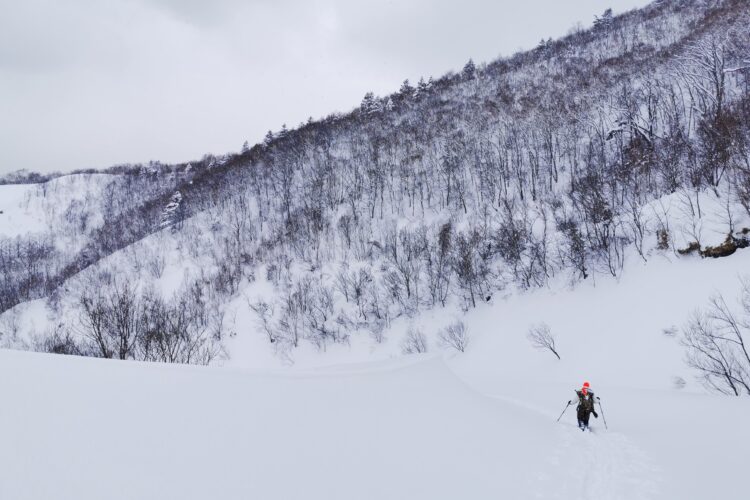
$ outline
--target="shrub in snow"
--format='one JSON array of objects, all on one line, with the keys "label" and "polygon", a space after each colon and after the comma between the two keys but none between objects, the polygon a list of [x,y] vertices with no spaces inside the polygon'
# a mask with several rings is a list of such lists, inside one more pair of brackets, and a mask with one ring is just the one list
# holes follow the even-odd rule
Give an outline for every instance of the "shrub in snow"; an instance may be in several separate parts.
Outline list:
[{"label": "shrub in snow", "polygon": [[386,339],[384,334],[386,325],[385,321],[376,319],[370,322],[368,328],[372,338],[376,343],[380,344]]},{"label": "shrub in snow", "polygon": [[59,325],[54,331],[46,336],[37,347],[37,350],[54,354],[75,355],[81,356],[84,355],[90,355],[86,350],[84,346],[73,337],[70,332]]},{"label": "shrub in snow", "polygon": [[405,338],[402,343],[402,352],[405,354],[419,354],[428,352],[427,339],[423,332],[414,328],[409,328]]},{"label": "shrub in snow", "polygon": [[469,340],[465,324],[459,320],[448,326],[440,332],[439,336],[441,343],[444,347],[452,348],[460,352],[465,352],[465,350],[468,345]]}]

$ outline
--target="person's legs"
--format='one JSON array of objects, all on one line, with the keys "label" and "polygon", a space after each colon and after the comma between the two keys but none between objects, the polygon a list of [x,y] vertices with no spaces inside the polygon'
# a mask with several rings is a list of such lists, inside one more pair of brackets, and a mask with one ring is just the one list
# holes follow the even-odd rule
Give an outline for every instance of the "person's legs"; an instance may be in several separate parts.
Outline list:
[{"label": "person's legs", "polygon": [[578,426],[580,428],[585,428],[583,427],[587,425],[587,413],[584,409],[579,407],[577,410],[577,414]]}]

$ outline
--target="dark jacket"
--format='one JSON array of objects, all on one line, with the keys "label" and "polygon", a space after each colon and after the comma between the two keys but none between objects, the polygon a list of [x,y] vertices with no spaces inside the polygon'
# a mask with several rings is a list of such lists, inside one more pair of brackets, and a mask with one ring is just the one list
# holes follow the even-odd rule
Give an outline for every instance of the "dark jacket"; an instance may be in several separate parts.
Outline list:
[{"label": "dark jacket", "polygon": [[588,412],[594,412],[594,403],[595,401],[594,394],[590,389],[585,396],[581,390],[575,390],[578,397],[578,405],[577,410],[582,410]]}]

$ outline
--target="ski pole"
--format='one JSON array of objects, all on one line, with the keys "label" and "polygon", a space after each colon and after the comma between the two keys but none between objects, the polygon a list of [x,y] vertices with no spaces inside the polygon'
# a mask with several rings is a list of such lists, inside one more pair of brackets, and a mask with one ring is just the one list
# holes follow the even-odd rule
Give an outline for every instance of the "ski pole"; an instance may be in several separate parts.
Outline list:
[{"label": "ski pole", "polygon": [[561,418],[567,409],[572,403],[573,402],[569,400],[563,411],[560,415],[557,420],[557,422],[559,422]]},{"label": "ski pole", "polygon": [[603,407],[602,407],[600,398],[598,397],[596,397],[597,401],[599,404],[600,410],[602,414],[603,424],[604,422],[605,428],[606,429],[608,429],[605,416],[603,411]]}]

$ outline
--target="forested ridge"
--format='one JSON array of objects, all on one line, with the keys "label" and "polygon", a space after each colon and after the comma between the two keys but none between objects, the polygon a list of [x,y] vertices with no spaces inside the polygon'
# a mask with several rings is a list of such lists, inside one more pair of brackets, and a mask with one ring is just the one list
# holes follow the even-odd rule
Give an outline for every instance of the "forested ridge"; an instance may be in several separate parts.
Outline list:
[{"label": "forested ridge", "polygon": [[[367,93],[356,110],[268,133],[264,142],[234,153],[179,165],[125,165],[111,169],[99,196],[61,217],[66,222],[42,234],[0,239],[0,311],[32,299],[46,298],[52,310],[76,309],[77,315],[63,314],[54,331],[44,332],[38,347],[59,352],[165,361],[208,362],[218,356],[226,327],[226,304],[241,299],[244,288],[261,279],[273,284],[273,295],[245,301],[263,335],[284,356],[304,341],[320,347],[346,341],[353,332],[366,332],[380,343],[391,319],[453,304],[469,310],[502,290],[538,288],[561,276],[572,282],[622,274],[629,252],[646,261],[653,251],[725,255],[747,245],[747,233],[733,221],[750,213],[750,6],[745,0],[681,0],[654,2],[647,7],[616,16],[608,9],[587,29],[576,29],[560,40],[542,40],[535,49],[485,64],[467,63],[461,72],[404,84],[387,97]],[[671,213],[655,211],[653,204],[664,196],[678,196],[694,221],[701,220],[701,195],[707,193],[726,202],[726,248],[707,247],[698,230],[689,235],[690,247],[677,246]],[[170,259],[157,244],[143,254],[127,254],[117,268],[108,267],[108,256],[156,236],[172,240],[200,266],[168,297],[139,277],[143,273],[158,282]],[[64,231],[79,244],[63,247],[53,233]],[[419,351],[418,331],[410,338]]]}]

